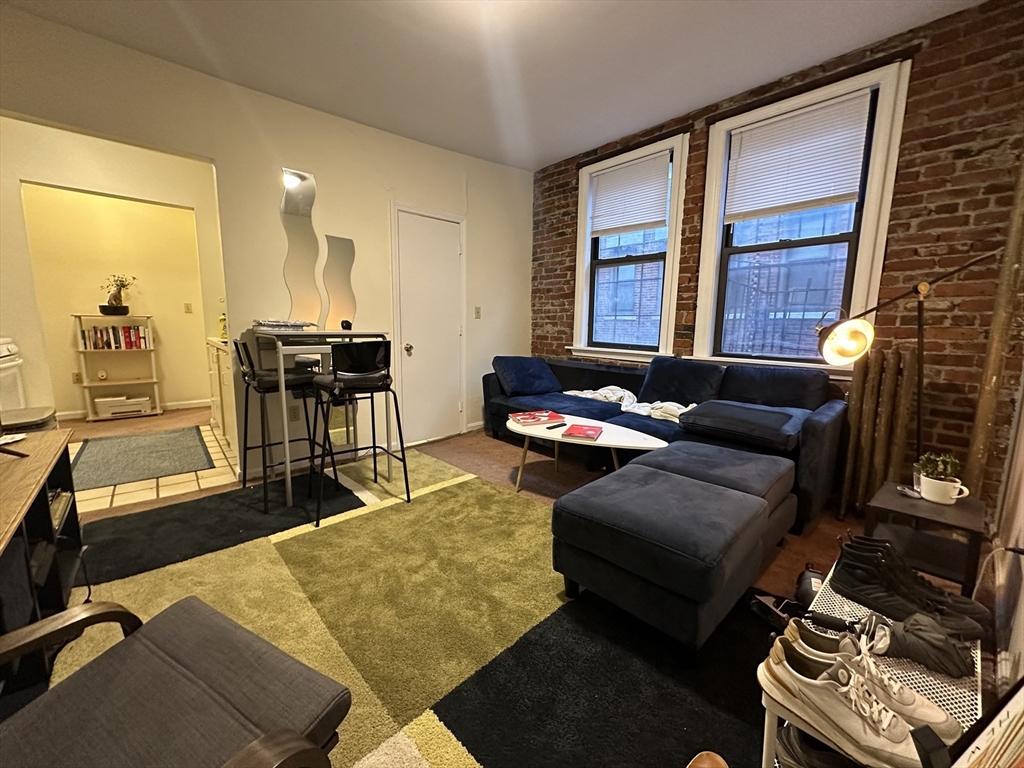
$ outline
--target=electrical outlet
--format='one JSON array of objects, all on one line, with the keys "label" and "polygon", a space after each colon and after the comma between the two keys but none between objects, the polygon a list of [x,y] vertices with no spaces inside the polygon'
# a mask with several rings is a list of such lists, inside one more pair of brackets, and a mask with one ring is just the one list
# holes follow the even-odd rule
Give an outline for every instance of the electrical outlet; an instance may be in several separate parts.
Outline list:
[{"label": "electrical outlet", "polygon": [[192,303],[188,302],[184,303],[184,312],[187,314],[191,314],[193,311],[192,307]]},{"label": "electrical outlet", "polygon": [[477,319],[481,319],[481,307],[479,306],[475,306],[474,309],[474,318]]},{"label": "electrical outlet", "polygon": [[71,380],[73,384],[82,384],[82,377],[80,372],[75,371],[71,373]]},{"label": "electrical outlet", "polygon": [[300,410],[299,406],[295,405],[288,406],[288,417],[289,421],[298,421],[300,417]]}]

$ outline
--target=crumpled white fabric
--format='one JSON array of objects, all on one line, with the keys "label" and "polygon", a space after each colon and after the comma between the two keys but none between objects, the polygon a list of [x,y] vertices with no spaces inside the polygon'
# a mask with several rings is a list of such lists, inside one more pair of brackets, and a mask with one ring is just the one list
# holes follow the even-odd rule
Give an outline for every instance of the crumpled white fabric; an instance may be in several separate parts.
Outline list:
[{"label": "crumpled white fabric", "polygon": [[594,390],[565,391],[564,394],[609,402],[619,402],[623,412],[633,413],[657,419],[672,421],[678,423],[681,415],[696,406],[696,403],[685,406],[675,402],[667,401],[658,401],[654,403],[639,403],[634,393],[617,386],[609,386]]}]

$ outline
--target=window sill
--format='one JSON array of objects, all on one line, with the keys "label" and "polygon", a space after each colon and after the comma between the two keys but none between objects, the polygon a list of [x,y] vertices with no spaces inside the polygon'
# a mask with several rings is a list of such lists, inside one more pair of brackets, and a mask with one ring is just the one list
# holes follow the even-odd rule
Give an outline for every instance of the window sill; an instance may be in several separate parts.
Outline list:
[{"label": "window sill", "polygon": [[706,356],[694,355],[689,359],[711,362],[724,365],[741,364],[779,366],[826,371],[832,379],[841,380],[852,380],[853,366],[833,366],[823,363],[803,363],[791,361],[748,358],[733,358],[725,356]]},{"label": "window sill", "polygon": [[655,356],[672,355],[669,353],[610,348],[569,346],[565,348],[575,357],[594,359],[607,359],[638,363],[649,363]]}]

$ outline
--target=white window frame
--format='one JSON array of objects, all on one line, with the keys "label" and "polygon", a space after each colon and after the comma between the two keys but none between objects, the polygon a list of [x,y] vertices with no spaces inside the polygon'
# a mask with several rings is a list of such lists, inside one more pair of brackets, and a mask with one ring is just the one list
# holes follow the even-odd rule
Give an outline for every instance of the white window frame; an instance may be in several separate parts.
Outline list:
[{"label": "white window frame", "polygon": [[[911,62],[901,61],[716,123],[710,126],[694,339],[694,357],[724,362],[778,365],[823,369],[842,374],[851,371],[853,366],[835,367],[824,363],[738,358],[712,354],[722,238],[728,138],[730,132],[741,127],[868,88],[878,88],[878,96],[852,294],[850,313],[855,314],[877,304],[904,113]],[[874,313],[867,318],[874,321]]]},{"label": "white window frame", "polygon": [[[672,355],[681,253],[681,234],[684,182],[687,166],[689,133],[685,133],[581,168],[579,175],[578,232],[576,258],[575,307],[573,345],[566,348],[576,357],[612,359],[634,362],[649,362],[655,355]],[[669,193],[668,233],[664,272],[659,347],[656,351],[587,346],[590,302],[590,268],[592,263],[590,222],[591,178],[597,173],[662,152],[672,150],[672,175]]]}]

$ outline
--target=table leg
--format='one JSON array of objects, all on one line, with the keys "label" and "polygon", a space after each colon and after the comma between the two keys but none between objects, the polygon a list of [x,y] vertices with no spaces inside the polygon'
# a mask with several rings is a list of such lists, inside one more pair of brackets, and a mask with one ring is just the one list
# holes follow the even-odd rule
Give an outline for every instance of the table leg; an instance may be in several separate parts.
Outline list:
[{"label": "table leg", "polygon": [[390,453],[392,449],[391,422],[392,424],[392,409],[391,398],[386,396],[385,399],[385,405],[386,427],[385,432],[386,446],[389,452],[387,455],[387,481],[392,483],[392,465],[393,459]]},{"label": "table leg", "polygon": [[778,716],[770,709],[766,707],[763,741],[762,768],[775,768],[775,763],[778,723]]},{"label": "table leg", "polygon": [[865,515],[864,534],[869,537],[874,535],[874,532],[877,525],[877,512],[875,508],[869,504],[866,506]]},{"label": "table leg", "polygon": [[620,465],[618,456],[616,448],[610,448],[613,460],[613,465],[615,470],[620,470]]},{"label": "table leg", "polygon": [[280,340],[275,340],[277,355],[277,361],[279,388],[279,396],[281,407],[282,438],[284,459],[285,504],[289,507],[293,506],[291,468],[291,457],[288,427],[287,393],[284,389],[285,372],[283,348]]},{"label": "table leg", "polygon": [[559,467],[559,448],[560,442],[556,440],[554,443],[554,452],[555,470],[557,474]]},{"label": "table leg", "polygon": [[520,484],[527,456],[530,441],[530,437],[526,435],[524,443],[522,454],[516,482],[515,491],[518,493],[520,489]]},{"label": "table leg", "polygon": [[981,533],[972,532],[969,536],[964,577],[961,592],[962,596],[972,597],[977,582],[980,553],[982,541]]}]

